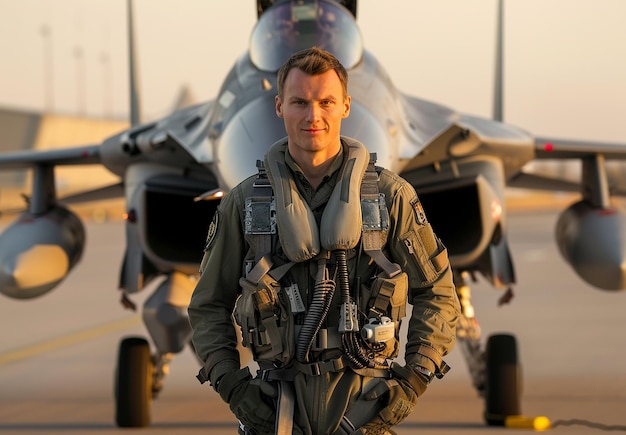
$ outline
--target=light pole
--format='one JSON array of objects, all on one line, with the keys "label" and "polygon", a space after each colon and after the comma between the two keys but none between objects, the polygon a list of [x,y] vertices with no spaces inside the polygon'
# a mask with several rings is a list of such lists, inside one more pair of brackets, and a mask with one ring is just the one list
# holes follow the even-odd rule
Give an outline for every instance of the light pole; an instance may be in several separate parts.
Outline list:
[{"label": "light pole", "polygon": [[43,24],[40,28],[40,34],[43,39],[43,68],[44,90],[44,110],[47,112],[54,112],[54,85],[53,62],[53,45],[51,27],[47,24]]}]

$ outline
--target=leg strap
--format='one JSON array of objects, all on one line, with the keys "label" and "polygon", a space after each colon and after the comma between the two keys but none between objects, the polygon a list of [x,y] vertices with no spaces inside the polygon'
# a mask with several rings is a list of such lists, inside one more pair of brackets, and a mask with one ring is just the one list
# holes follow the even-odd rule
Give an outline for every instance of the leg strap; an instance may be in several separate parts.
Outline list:
[{"label": "leg strap", "polygon": [[293,430],[293,421],[295,401],[295,395],[292,383],[288,381],[280,381],[278,384],[278,401],[276,423],[276,434],[291,434]]}]

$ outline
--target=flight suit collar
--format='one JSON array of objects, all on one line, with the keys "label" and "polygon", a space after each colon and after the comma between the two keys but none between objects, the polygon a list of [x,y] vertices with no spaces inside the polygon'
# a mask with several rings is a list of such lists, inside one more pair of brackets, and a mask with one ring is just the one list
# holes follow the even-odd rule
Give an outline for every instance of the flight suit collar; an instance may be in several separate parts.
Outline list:
[{"label": "flight suit collar", "polygon": [[320,205],[325,204],[333,189],[337,181],[338,174],[343,164],[345,152],[345,144],[342,139],[342,146],[329,167],[323,179],[318,188],[314,190],[306,178],[302,170],[290,154],[287,148],[285,155],[285,161],[292,173],[298,189],[307,203],[314,212]]}]

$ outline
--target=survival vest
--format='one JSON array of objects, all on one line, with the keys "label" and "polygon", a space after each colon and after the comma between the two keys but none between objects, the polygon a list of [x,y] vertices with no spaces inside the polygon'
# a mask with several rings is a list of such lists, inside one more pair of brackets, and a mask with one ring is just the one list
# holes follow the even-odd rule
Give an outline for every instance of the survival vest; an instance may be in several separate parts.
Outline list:
[{"label": "survival vest", "polygon": [[[389,220],[384,194],[379,192],[374,154],[370,154],[360,142],[342,136],[345,155],[339,178],[325,208],[319,227],[312,212],[298,191],[285,163],[286,142],[282,140],[274,144],[268,151],[263,162],[257,161],[258,174],[253,186],[252,195],[245,200],[244,232],[253,245],[256,258],[246,266],[246,275],[240,279],[242,295],[237,302],[234,316],[242,330],[243,344],[250,348],[257,362],[262,366],[266,362],[275,367],[283,366],[295,359],[306,363],[309,343],[319,331],[319,324],[304,325],[300,331],[296,331],[293,313],[305,311],[298,290],[281,285],[280,281],[293,264],[317,258],[323,263],[329,252],[342,252],[354,248],[360,241],[362,250],[384,271],[372,283],[367,316],[373,319],[389,316],[399,329],[400,320],[405,314],[408,279],[405,273],[385,256],[381,249],[386,239]],[[348,300],[343,301],[339,333],[361,333],[355,305]],[[275,268],[272,259],[272,247],[277,238],[289,262]],[[327,278],[319,277],[320,294],[332,291]],[[398,289],[404,302],[390,309],[390,301]],[[368,360],[356,358],[352,362],[358,366],[376,366]],[[315,299],[308,312],[327,309],[321,301],[317,307]],[[296,349],[304,341],[303,349]]]}]

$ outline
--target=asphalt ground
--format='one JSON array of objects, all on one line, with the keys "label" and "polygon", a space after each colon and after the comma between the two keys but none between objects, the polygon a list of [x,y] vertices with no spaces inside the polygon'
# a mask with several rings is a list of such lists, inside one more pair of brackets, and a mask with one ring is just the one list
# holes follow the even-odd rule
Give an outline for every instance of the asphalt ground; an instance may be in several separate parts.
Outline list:
[{"label": "asphalt ground", "polygon": [[[235,434],[235,421],[228,408],[208,386],[201,386],[195,378],[199,365],[189,349],[178,354],[171,365],[171,371],[160,397],[152,403],[150,428],[122,429],[115,427],[113,382],[118,346],[123,336],[148,336],[138,314],[121,308],[117,284],[124,243],[124,231],[121,222],[87,223],[87,244],[83,259],[58,289],[38,299],[23,301],[0,298],[0,433],[5,434],[114,434],[137,431],[147,434]],[[568,434],[593,434],[608,431],[626,431],[626,368],[624,362],[626,319],[626,292],[612,293],[595,289],[584,283],[560,257],[553,235],[557,215],[555,211],[535,208],[531,210],[514,208],[509,214],[510,241],[518,279],[513,300],[507,305],[497,306],[502,293],[481,280],[472,287],[472,300],[485,338],[492,333],[513,333],[518,342],[523,378],[522,411],[527,417],[545,416],[551,424],[550,432]],[[435,381],[420,400],[413,414],[397,428],[397,434],[500,434],[532,430],[486,426],[483,419],[484,403],[472,387],[466,366],[458,346],[446,360],[453,368],[443,380]],[[149,296],[152,287],[134,297],[139,304]]]}]

